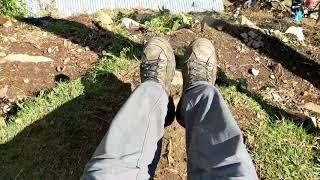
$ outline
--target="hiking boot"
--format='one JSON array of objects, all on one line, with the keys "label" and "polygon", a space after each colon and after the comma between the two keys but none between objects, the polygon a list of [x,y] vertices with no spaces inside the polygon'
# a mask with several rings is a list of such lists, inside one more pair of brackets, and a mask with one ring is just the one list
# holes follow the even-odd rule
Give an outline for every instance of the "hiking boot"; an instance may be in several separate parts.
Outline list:
[{"label": "hiking boot", "polygon": [[195,82],[200,81],[206,81],[212,84],[214,84],[216,79],[217,65],[217,59],[215,49],[213,45],[208,39],[202,38],[198,38],[191,43],[187,50],[186,55],[187,60],[184,64],[183,71],[183,78],[184,90],[189,87],[189,86]]},{"label": "hiking boot", "polygon": [[175,71],[175,67],[176,65],[173,50],[169,42],[161,38],[157,37],[151,39],[147,44],[143,52],[144,53],[141,61],[140,68],[140,74],[142,83],[148,80],[154,81],[162,85],[168,95],[170,94],[171,82],[173,78]]},{"label": "hiking boot", "polygon": [[[217,65],[217,59],[215,49],[212,43],[208,39],[202,38],[198,38],[190,44],[187,50],[186,55],[187,60],[185,61],[182,72],[183,76],[183,94],[187,88],[194,83],[198,81],[205,81],[214,84],[216,79]],[[181,126],[185,127],[184,117],[183,115],[184,113],[181,108],[182,103],[183,99],[183,95],[179,101],[177,109],[176,116],[178,122]]]}]

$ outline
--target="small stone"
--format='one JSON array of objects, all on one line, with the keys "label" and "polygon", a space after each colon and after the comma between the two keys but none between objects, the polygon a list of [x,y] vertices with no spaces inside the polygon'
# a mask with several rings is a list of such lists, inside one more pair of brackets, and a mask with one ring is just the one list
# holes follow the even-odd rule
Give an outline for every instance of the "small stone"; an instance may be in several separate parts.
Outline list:
[{"label": "small stone", "polygon": [[223,26],[217,26],[216,29],[220,31],[224,30],[223,29]]},{"label": "small stone", "polygon": [[5,57],[6,55],[6,53],[4,52],[0,52],[0,57]]},{"label": "small stone", "polygon": [[41,56],[32,56],[24,54],[10,54],[3,58],[0,58],[0,65],[1,63],[10,62],[32,62],[36,63],[45,62],[53,62],[53,59],[47,57]]},{"label": "small stone", "polygon": [[244,39],[248,39],[248,34],[246,33],[241,33],[240,36]]},{"label": "small stone", "polygon": [[275,79],[275,77],[273,74],[271,75],[270,76],[271,79]]},{"label": "small stone", "polygon": [[5,114],[11,111],[11,107],[7,104],[5,105],[4,105],[2,110],[4,114],[5,112]]},{"label": "small stone", "polygon": [[260,62],[260,58],[258,57],[256,57],[255,60],[256,62]]},{"label": "small stone", "polygon": [[41,35],[44,37],[45,37],[49,34],[46,32],[45,32]]},{"label": "small stone", "polygon": [[65,47],[71,46],[72,43],[69,41],[65,39],[63,43]]},{"label": "small stone", "polygon": [[28,78],[23,80],[24,82],[24,83],[28,84],[30,81]]},{"label": "small stone", "polygon": [[56,67],[56,70],[57,72],[61,72],[65,70],[65,66],[60,66],[60,65]]},{"label": "small stone", "polygon": [[21,118],[17,118],[16,120],[15,118],[15,123],[20,124],[22,124],[23,123]]},{"label": "small stone", "polygon": [[311,122],[313,126],[313,127],[317,128],[318,126],[316,117],[310,117]]},{"label": "small stone", "polygon": [[87,45],[85,48],[85,51],[89,51],[90,49]]},{"label": "small stone", "polygon": [[277,102],[278,102],[282,100],[281,96],[277,93],[273,92],[272,94],[271,92],[273,99]]},{"label": "small stone", "polygon": [[240,24],[248,27],[251,28],[255,29],[260,30],[260,28],[254,24],[254,23],[244,16],[242,15],[240,18]]},{"label": "small stone", "polygon": [[303,91],[305,92],[301,92],[300,95],[303,96],[307,96],[308,95],[308,91]]},{"label": "small stone", "polygon": [[259,70],[258,70],[254,68],[252,68],[251,70],[250,68],[250,72],[253,76],[257,76],[259,74]]},{"label": "small stone", "polygon": [[7,22],[2,25],[6,28],[7,28],[11,27],[13,24],[9,19]]},{"label": "small stone", "polygon": [[262,43],[259,41],[253,41],[252,46],[254,49],[258,49],[258,48],[262,47]]},{"label": "small stone", "polygon": [[253,31],[249,31],[248,34],[250,37],[255,39],[258,35]]},{"label": "small stone", "polygon": [[52,48],[48,48],[47,51],[47,52],[51,54],[53,52]]},{"label": "small stone", "polygon": [[289,40],[287,37],[284,37],[282,40],[282,42],[286,43],[290,41]]},{"label": "small stone", "polygon": [[79,53],[83,52],[83,49],[79,48],[80,49],[77,49],[78,54]]},{"label": "small stone", "polygon": [[65,64],[69,64],[67,63],[70,62],[71,59],[69,57],[65,59],[64,59],[63,63]]},{"label": "small stone", "polygon": [[310,102],[307,103],[303,106],[301,107],[303,108],[314,112],[320,114],[320,105]]},{"label": "small stone", "polygon": [[241,52],[242,49],[241,46],[237,46],[235,47],[238,52]]}]

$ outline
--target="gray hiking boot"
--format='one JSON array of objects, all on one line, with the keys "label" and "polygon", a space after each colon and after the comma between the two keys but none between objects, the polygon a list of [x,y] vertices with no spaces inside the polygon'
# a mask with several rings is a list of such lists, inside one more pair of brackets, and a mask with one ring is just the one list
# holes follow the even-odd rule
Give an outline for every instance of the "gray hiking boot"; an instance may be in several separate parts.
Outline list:
[{"label": "gray hiking boot", "polygon": [[140,70],[141,82],[146,82],[144,81],[151,80],[157,82],[162,85],[168,95],[170,94],[171,82],[173,78],[175,71],[175,67],[176,65],[173,50],[169,42],[164,39],[157,37],[150,39],[144,50],[143,55],[140,66]]},{"label": "gray hiking boot", "polygon": [[191,43],[187,50],[186,55],[187,60],[186,61],[183,68],[183,79],[184,89],[185,89],[195,82],[200,81],[206,81],[210,83],[214,84],[216,79],[217,65],[217,59],[215,49],[213,45],[208,39],[203,38],[199,38],[197,39]]},{"label": "gray hiking boot", "polygon": [[[217,65],[217,59],[215,49],[212,43],[208,39],[202,38],[198,38],[190,44],[187,50],[186,55],[187,60],[184,64],[182,74],[183,74],[184,94],[186,89],[195,82],[200,81],[205,81],[214,84],[216,79]],[[181,126],[185,127],[183,112],[181,108],[183,97],[179,101],[177,109],[176,116],[178,122]]]}]

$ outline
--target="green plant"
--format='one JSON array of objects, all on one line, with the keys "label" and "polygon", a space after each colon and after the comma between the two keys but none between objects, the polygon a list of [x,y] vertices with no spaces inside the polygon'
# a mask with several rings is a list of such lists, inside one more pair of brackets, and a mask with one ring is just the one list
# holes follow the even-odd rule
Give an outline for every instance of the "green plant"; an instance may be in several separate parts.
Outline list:
[{"label": "green plant", "polygon": [[25,16],[27,13],[25,0],[0,0],[0,15],[11,17],[14,17]]},{"label": "green plant", "polygon": [[172,14],[170,14],[170,11],[165,9],[160,9],[160,10],[157,14],[148,16],[141,22],[145,24],[145,25],[148,31],[157,34],[166,34],[172,31],[174,31],[182,27],[191,27],[192,23],[192,17],[182,13]]}]

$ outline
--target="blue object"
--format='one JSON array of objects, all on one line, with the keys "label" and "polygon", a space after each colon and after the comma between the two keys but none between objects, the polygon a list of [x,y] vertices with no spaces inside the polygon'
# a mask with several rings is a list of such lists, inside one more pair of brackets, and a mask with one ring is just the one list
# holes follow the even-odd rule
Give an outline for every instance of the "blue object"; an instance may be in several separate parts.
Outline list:
[{"label": "blue object", "polygon": [[303,15],[301,10],[298,10],[296,13],[296,15],[295,20],[299,22],[302,20]]}]

